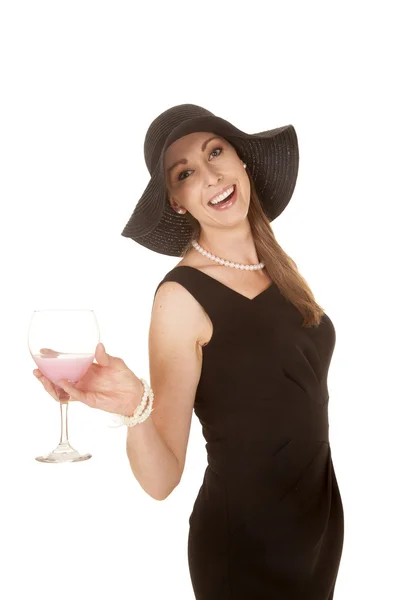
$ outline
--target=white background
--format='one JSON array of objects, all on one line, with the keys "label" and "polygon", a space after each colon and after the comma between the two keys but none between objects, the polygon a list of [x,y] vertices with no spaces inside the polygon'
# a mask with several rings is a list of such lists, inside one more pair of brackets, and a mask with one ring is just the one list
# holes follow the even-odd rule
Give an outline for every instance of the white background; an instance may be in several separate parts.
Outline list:
[{"label": "white background", "polygon": [[154,253],[120,235],[149,179],[143,156],[143,140],[149,123],[165,108],[187,102],[198,104],[251,133],[293,123],[299,137],[300,167],[296,188],[289,206],[272,225],[279,243],[294,260],[335,325],[337,340],[329,374],[330,445],[345,512],[345,540],[334,600],[361,598],[399,599],[398,415],[399,329],[397,285],[400,252],[397,222],[399,157],[398,30],[394,16],[395,2],[209,2],[31,1],[2,1],[0,12],[0,143],[1,343],[2,395],[0,423],[2,570],[0,596],[8,600],[37,597],[42,600],[137,599],[189,600],[193,597],[186,555],[188,519],[206,467],[205,445],[197,418],[193,419],[185,471],[180,486],[162,503],[147,496],[131,473],[125,450],[126,428],[109,429],[110,416],[75,402],[69,409],[70,441],[78,450],[94,454],[90,461],[60,466],[37,463],[34,456],[52,451],[59,439],[59,407],[31,374],[35,366],[27,348],[27,330],[33,309],[41,307],[87,307],[95,310],[107,352],[122,357],[138,376],[148,378],[148,326],[155,287],[179,259]]}]

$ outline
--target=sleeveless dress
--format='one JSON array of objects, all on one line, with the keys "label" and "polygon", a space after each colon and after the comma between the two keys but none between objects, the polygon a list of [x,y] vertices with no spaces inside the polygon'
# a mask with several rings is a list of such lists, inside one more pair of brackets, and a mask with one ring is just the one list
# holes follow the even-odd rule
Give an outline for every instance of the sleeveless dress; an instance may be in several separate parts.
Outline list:
[{"label": "sleeveless dress", "polygon": [[337,336],[333,324],[325,312],[319,327],[301,327],[302,315],[282,294],[274,282],[251,300],[193,266],[178,266],[168,272],[157,288],[165,281],[174,281],[183,285],[201,305],[213,323],[213,334],[209,343],[203,347],[203,363],[194,406],[206,442],[207,468],[189,519],[188,560],[192,586],[197,600],[332,600],[341,557],[344,535],[344,513],[331,455],[329,439],[327,375]]}]

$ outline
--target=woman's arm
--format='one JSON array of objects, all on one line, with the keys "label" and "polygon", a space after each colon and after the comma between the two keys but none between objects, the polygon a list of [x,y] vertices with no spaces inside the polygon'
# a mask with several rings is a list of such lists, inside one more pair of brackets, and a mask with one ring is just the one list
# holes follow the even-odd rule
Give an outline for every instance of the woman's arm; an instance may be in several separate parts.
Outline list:
[{"label": "woman's arm", "polygon": [[179,483],[184,469],[195,396],[201,372],[202,360],[202,353],[198,342],[204,319],[201,307],[186,289],[177,282],[164,282],[157,291],[153,306],[149,335],[150,385],[154,393],[153,413],[143,422],[133,427],[128,427],[127,442],[127,453],[132,471],[142,488],[155,499],[164,500]]}]

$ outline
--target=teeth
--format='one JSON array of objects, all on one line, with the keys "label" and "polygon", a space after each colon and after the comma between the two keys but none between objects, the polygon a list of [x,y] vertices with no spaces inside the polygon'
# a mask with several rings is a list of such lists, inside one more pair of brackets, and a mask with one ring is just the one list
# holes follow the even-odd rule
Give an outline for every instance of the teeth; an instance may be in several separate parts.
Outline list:
[{"label": "teeth", "polygon": [[234,186],[231,186],[227,191],[223,193],[218,196],[213,200],[209,203],[214,205],[217,204],[222,201],[233,192],[234,188]]}]

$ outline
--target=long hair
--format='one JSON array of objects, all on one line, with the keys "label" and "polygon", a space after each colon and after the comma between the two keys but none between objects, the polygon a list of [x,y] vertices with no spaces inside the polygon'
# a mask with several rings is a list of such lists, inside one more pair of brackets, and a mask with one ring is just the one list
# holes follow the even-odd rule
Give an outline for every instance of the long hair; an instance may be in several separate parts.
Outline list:
[{"label": "long hair", "polygon": [[[299,310],[303,317],[303,326],[307,327],[318,326],[324,313],[323,308],[317,303],[309,286],[298,270],[296,263],[281,247],[276,239],[268,219],[263,210],[251,176],[247,173],[249,178],[251,191],[248,218],[258,257],[265,265],[265,269],[286,299],[290,302]],[[185,215],[191,225],[193,232],[191,239],[184,249],[181,256],[184,257],[192,248],[192,241],[199,241],[201,229],[199,222],[187,211]]]}]

